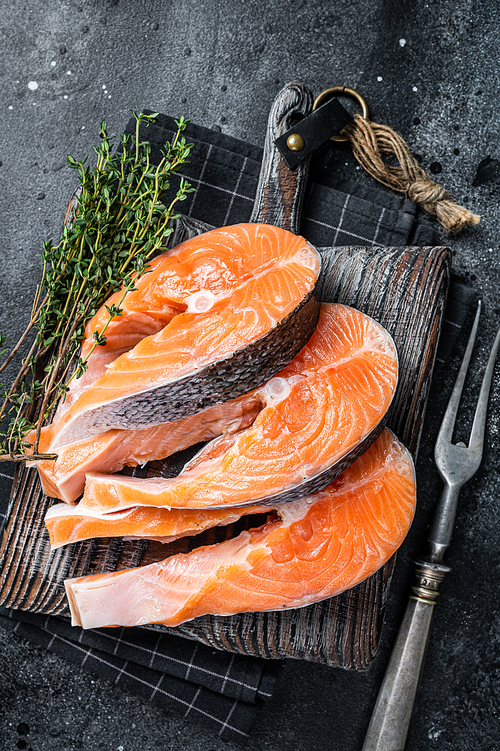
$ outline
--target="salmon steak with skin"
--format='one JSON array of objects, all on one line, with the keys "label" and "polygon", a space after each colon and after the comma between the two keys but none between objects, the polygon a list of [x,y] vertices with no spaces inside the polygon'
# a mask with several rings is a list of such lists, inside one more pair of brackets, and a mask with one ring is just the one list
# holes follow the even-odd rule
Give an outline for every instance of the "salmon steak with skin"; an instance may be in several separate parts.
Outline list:
[{"label": "salmon steak with skin", "polygon": [[173,508],[215,508],[259,504],[270,505],[295,500],[325,487],[364,451],[380,433],[395,390],[397,379],[397,353],[391,337],[377,322],[355,309],[336,304],[322,304],[317,328],[308,343],[287,367],[256,392],[264,405],[251,426],[235,434],[222,436],[209,443],[175,478],[138,478],[92,473],[88,474],[80,508],[104,512],[144,505]]},{"label": "salmon steak with skin", "polygon": [[[261,408],[260,400],[251,393],[222,404],[217,404],[197,414],[169,423],[140,430],[109,430],[104,433],[60,448],[56,459],[36,461],[36,465],[44,493],[50,497],[62,500],[66,503],[73,503],[83,494],[87,472],[116,473],[126,466],[144,465],[149,461],[162,459],[198,443],[209,441],[220,435],[236,432],[250,425],[254,420]],[[42,452],[50,450],[47,435],[42,432],[39,448]]]},{"label": "salmon steak with skin", "polygon": [[321,265],[320,254],[303,238],[273,225],[241,224],[214,230],[192,238],[150,262],[150,271],[137,280],[137,290],[128,292],[120,304],[121,291],[114,293],[88,324],[81,354],[85,356],[93,345],[92,332],[103,329],[109,317],[106,307],[119,304],[123,314],[113,317],[106,330],[106,344],[95,348],[90,356],[86,376],[71,383],[67,397],[56,414],[56,421],[47,428],[45,444],[52,450],[113,429],[142,429],[183,418],[213,405],[239,396],[262,384],[291,361],[313,333],[320,312],[316,292]]},{"label": "salmon steak with skin", "polygon": [[163,561],[138,568],[71,579],[65,582],[73,623],[86,629],[110,626],[135,626],[158,623],[173,627],[204,614],[226,615],[302,607],[336,595],[369,577],[391,557],[404,540],[413,518],[416,496],[414,467],[411,456],[390,431],[384,430],[376,442],[327,488],[315,494],[277,507],[279,520],[241,534],[233,539],[172,556]]}]

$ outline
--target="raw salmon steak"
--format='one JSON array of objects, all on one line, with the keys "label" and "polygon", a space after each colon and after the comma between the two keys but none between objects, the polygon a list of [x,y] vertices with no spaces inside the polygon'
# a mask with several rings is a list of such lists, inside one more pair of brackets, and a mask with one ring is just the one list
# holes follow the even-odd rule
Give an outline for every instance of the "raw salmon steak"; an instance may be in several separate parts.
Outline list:
[{"label": "raw salmon steak", "polygon": [[388,333],[371,318],[352,308],[335,304],[323,304],[315,333],[297,357],[280,374],[257,391],[264,405],[251,426],[236,434],[222,436],[211,442],[173,479],[154,478],[146,479],[91,473],[87,477],[81,508],[109,511],[140,505],[175,508],[217,508],[250,504],[274,504],[294,500],[326,486],[363,452],[381,431],[397,383],[397,356],[394,344]]},{"label": "raw salmon steak", "polygon": [[[87,472],[115,473],[127,466],[143,465],[150,461],[162,459],[200,442],[206,442],[220,435],[239,431],[252,423],[261,408],[261,401],[252,393],[222,404],[217,404],[197,414],[169,423],[140,430],[113,430],[61,447],[56,460],[44,460],[35,462],[41,481],[44,493],[53,498],[58,498],[68,503],[73,503],[83,494]],[[40,451],[51,451],[47,433],[41,432]]]},{"label": "raw salmon steak", "polygon": [[64,503],[57,503],[49,509],[44,520],[49,536],[52,550],[64,545],[88,539],[107,537],[122,537],[153,540],[167,543],[183,537],[195,535],[215,526],[225,526],[237,521],[244,515],[270,513],[269,507],[255,506],[211,510],[173,509],[150,507],[136,507],[106,514],[86,511],[77,505],[69,506]]},{"label": "raw salmon steak", "polygon": [[204,614],[228,615],[237,613],[297,608],[334,596],[368,578],[391,557],[405,538],[413,517],[416,497],[414,468],[410,455],[390,431],[384,430],[376,442],[327,488],[311,496],[278,507],[280,520],[241,534],[234,539],[172,556],[161,562],[134,569],[70,579],[65,582],[74,625],[90,628],[109,626],[135,626],[157,622],[171,627]]},{"label": "raw salmon steak", "polygon": [[[243,394],[262,384],[292,360],[314,332],[319,313],[316,291],[321,265],[320,255],[305,239],[275,226],[259,224],[241,224],[211,231],[190,239],[151,262],[151,270],[138,280],[136,291],[129,292],[120,306],[124,312],[112,320],[107,329],[105,348],[96,347],[89,360],[89,369],[82,386],[75,385],[48,433],[52,449],[113,429],[140,429],[176,420]],[[119,304],[121,292],[116,292],[88,324],[82,355],[88,351],[92,343],[91,332],[102,329],[108,318],[107,307]]]}]

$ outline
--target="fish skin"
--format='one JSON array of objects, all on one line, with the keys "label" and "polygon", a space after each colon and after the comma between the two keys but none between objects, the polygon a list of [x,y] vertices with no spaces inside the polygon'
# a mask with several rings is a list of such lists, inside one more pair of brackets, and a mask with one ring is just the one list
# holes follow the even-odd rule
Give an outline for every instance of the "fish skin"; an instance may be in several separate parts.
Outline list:
[{"label": "fish skin", "polygon": [[[138,430],[183,418],[206,409],[215,403],[228,401],[263,384],[291,361],[295,355],[306,343],[315,329],[320,307],[316,287],[290,315],[268,334],[242,349],[234,352],[230,357],[213,363],[194,375],[188,375],[159,387],[113,401],[109,409],[90,410],[75,422],[71,429],[60,433],[55,442],[53,448],[73,442],[82,436],[91,437],[109,429],[131,429]],[[154,393],[155,402],[150,401]]]},{"label": "fish skin", "polygon": [[[222,508],[226,506],[275,504],[294,500],[324,487],[373,442],[380,432],[395,390],[397,379],[397,354],[391,338],[379,324],[360,312],[342,305],[323,304],[318,326],[312,338],[293,362],[259,391],[264,407],[250,427],[231,437],[221,437],[211,442],[183,470],[177,478],[134,478],[88,473],[81,508],[105,511],[138,505],[165,506],[176,508]],[[273,382],[289,392],[274,404],[270,388]],[[346,335],[347,329],[353,338],[352,343]]]},{"label": "fish skin", "polygon": [[[138,281],[138,292],[129,292],[122,303],[123,315],[112,320],[106,332],[112,351],[123,351],[96,380],[78,393],[75,399],[69,393],[70,407],[62,407],[53,438],[52,449],[111,429],[139,429],[181,418],[214,404],[234,398],[260,385],[293,359],[313,332],[319,313],[321,257],[313,247],[301,237],[271,225],[243,224],[215,230],[193,238],[151,262],[152,271]],[[143,338],[124,353],[121,334],[127,334],[133,316],[147,316],[147,325],[157,326],[157,333]],[[213,300],[212,308],[205,312],[190,312],[190,300],[206,291]],[[102,327],[107,315],[102,308],[92,320],[92,329]],[[119,303],[119,292],[114,294],[106,304]],[[91,346],[89,325],[83,348]],[[108,342],[99,356],[103,361],[107,355]]]},{"label": "fish skin", "polygon": [[302,607],[339,594],[373,574],[392,556],[405,538],[413,517],[416,499],[415,472],[410,454],[387,428],[373,445],[326,489],[308,497],[278,507],[279,521],[269,523],[260,528],[244,532],[234,539],[172,556],[163,561],[138,568],[71,579],[65,582],[73,624],[88,628],[111,626],[134,626],[156,623],[173,626],[206,614],[225,615]]},{"label": "fish skin", "polygon": [[[94,345],[93,332],[100,329],[105,325],[105,321],[92,319],[86,325],[86,337],[81,346],[80,358],[87,361],[87,368],[81,377],[71,380],[64,399],[60,399],[54,418],[54,422],[58,422],[83,393],[105,373],[108,366],[121,355],[131,350],[145,337],[153,335],[159,331],[180,311],[172,307],[170,315],[155,316],[133,311],[129,312],[125,311],[119,318],[120,326],[115,326],[109,333],[109,326],[106,332],[106,344],[97,346],[92,350]],[[119,294],[115,302],[119,304]]]}]

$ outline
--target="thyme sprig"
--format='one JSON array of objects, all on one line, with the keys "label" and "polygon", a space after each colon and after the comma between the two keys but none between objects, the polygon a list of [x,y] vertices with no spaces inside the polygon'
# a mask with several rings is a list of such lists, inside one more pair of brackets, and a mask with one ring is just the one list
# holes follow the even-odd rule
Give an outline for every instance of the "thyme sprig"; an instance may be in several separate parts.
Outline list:
[{"label": "thyme sprig", "polygon": [[[121,305],[127,293],[135,290],[137,280],[149,271],[148,260],[167,247],[168,238],[173,231],[171,224],[179,215],[174,213],[176,204],[185,199],[192,188],[181,176],[177,190],[171,190],[171,178],[187,160],[192,147],[182,134],[188,123],[183,117],[176,121],[178,131],[170,144],[166,143],[159,165],[150,162],[151,147],[148,141],[140,141],[140,124],[147,126],[156,120],[158,113],[148,114],[132,112],[136,122],[135,133],[120,136],[120,149],[115,151],[104,119],[99,132],[100,144],[95,148],[98,163],[93,167],[87,166],[87,158],[79,162],[68,155],[68,166],[77,172],[80,184],[76,197],[74,217],[64,226],[60,243],[44,242],[42,279],[37,289],[29,322],[25,330],[0,367],[0,374],[19,353],[24,342],[32,338],[31,346],[10,388],[0,386],[3,402],[0,407],[0,424],[6,426],[0,430],[0,461],[18,461],[26,458],[35,459],[55,458],[54,454],[39,453],[40,430],[45,421],[51,417],[60,398],[64,396],[72,379],[81,377],[95,348],[106,344],[106,331],[113,318],[122,314]],[[84,359],[79,354],[86,324],[111,294],[122,289],[118,302],[106,307],[108,317],[101,330],[93,332],[94,343]],[[9,352],[4,346],[6,337],[0,335],[0,356]]]}]

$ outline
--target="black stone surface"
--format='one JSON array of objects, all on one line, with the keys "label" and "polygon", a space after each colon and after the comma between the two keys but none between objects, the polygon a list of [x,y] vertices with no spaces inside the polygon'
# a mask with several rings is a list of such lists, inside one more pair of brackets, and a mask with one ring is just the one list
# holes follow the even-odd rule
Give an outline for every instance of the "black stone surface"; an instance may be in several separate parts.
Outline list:
[{"label": "black stone surface", "polygon": [[[138,0],[14,0],[2,4],[0,19],[0,94],[2,133],[0,144],[0,238],[4,275],[0,293],[0,329],[15,338],[27,317],[40,272],[41,240],[58,235],[67,201],[74,187],[74,175],[65,166],[67,152],[79,158],[90,151],[103,116],[115,134],[124,128],[131,109],[154,108],[261,145],[271,101],[285,82],[298,79],[317,92],[342,83],[359,90],[368,100],[373,120],[394,127],[407,141],[425,169],[439,178],[457,200],[483,216],[480,226],[448,240],[455,251],[454,272],[475,286],[485,305],[474,366],[466,388],[464,415],[469,420],[488,350],[500,320],[499,195],[498,54],[499,4],[482,0],[337,1],[299,2],[287,5],[267,1]],[[424,676],[408,743],[409,751],[493,751],[500,748],[499,705],[500,672],[499,547],[500,376],[497,370],[492,391],[487,443],[482,468],[462,492],[453,541],[446,559],[452,570],[445,581],[435,614]],[[183,749],[208,751],[222,747],[219,739],[178,716],[166,713],[4,631],[0,633],[0,748],[63,751]],[[418,464],[419,515],[399,555],[381,648],[374,666],[366,674],[352,674],[301,662],[288,662],[247,746],[249,751],[326,749],[352,751],[360,748],[387,659],[405,606],[410,577],[409,560],[419,552],[441,486],[431,453],[458,351],[435,385],[439,397],[429,412]],[[341,175],[367,182],[346,147],[327,166]]]}]

